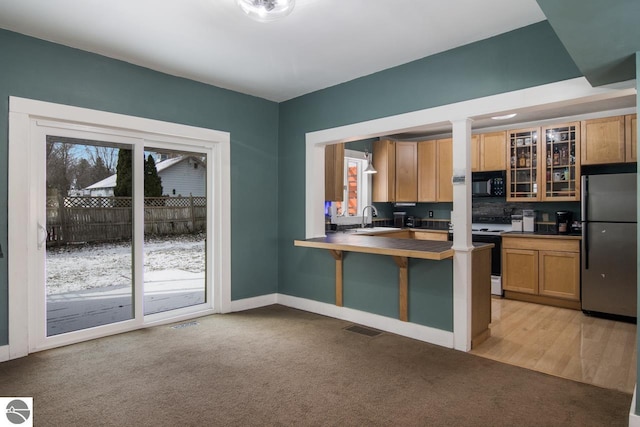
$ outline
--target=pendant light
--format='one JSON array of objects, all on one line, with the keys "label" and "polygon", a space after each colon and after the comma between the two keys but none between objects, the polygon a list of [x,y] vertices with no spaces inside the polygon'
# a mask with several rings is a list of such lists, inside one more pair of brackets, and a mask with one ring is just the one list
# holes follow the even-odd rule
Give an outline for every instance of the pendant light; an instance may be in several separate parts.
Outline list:
[{"label": "pendant light", "polygon": [[365,150],[365,158],[367,161],[367,166],[363,172],[366,174],[373,174],[378,173],[372,165],[370,154],[369,155],[368,150]]},{"label": "pendant light", "polygon": [[237,5],[241,8],[243,12],[253,19],[260,22],[271,22],[283,18],[291,13],[295,5],[295,0],[236,0]]}]

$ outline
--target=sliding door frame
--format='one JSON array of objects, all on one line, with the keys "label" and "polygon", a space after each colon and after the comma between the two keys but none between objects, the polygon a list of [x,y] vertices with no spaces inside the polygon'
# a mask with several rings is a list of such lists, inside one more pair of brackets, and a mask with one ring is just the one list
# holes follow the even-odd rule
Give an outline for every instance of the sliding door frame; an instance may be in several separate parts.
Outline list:
[{"label": "sliding door frame", "polygon": [[[21,357],[31,352],[103,336],[170,322],[179,321],[213,313],[225,313],[231,311],[230,256],[230,134],[225,132],[130,116],[15,97],[9,97],[9,228],[8,232],[9,302],[9,359]],[[42,136],[38,126],[57,127],[70,131],[100,133],[113,136],[123,141],[133,142],[134,153],[142,153],[145,146],[163,144],[206,152],[208,157],[207,180],[208,213],[212,221],[208,228],[207,277],[210,284],[208,299],[214,304],[204,308],[175,310],[171,316],[150,315],[145,317],[142,312],[142,268],[136,267],[134,271],[134,283],[138,283],[134,296],[136,306],[134,319],[103,327],[97,330],[65,334],[43,341],[32,332],[43,326],[32,324],[43,320],[30,313],[36,303],[33,299],[42,297],[31,292],[35,280],[42,280],[29,261],[37,251],[39,205],[38,192],[28,191],[43,178],[43,172],[38,164],[37,139]],[[134,207],[134,241],[143,241],[142,185],[139,189]],[[134,169],[134,180],[143,180],[142,168]],[[135,250],[134,258],[141,257],[143,248],[140,244]]]}]

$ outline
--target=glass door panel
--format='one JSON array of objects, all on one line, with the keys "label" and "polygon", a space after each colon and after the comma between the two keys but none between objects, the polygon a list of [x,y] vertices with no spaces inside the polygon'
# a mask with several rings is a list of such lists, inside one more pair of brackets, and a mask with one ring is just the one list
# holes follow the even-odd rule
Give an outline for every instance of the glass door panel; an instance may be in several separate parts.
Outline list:
[{"label": "glass door panel", "polygon": [[133,255],[132,232],[133,206],[131,194],[131,172],[133,168],[130,146],[106,142],[47,135],[46,140],[46,225],[41,231],[42,237],[46,235],[45,276],[46,311],[46,336],[52,336],[127,320],[134,318],[133,287]]},{"label": "glass door panel", "polygon": [[578,122],[542,128],[545,140],[544,147],[546,153],[545,158],[544,188],[543,199],[549,201],[553,200],[560,201],[577,201],[580,197],[579,185],[580,181],[580,150],[579,146],[580,136],[580,127]]},{"label": "glass door panel", "polygon": [[510,158],[509,171],[507,175],[508,186],[507,201],[539,200],[538,183],[539,183],[538,164],[539,151],[538,144],[538,135],[539,131],[537,128],[509,131],[509,156]]},{"label": "glass door panel", "polygon": [[147,315],[194,306],[207,302],[206,281],[207,265],[206,246],[207,224],[207,156],[203,153],[171,150],[151,147],[145,147],[144,184],[144,314]]}]

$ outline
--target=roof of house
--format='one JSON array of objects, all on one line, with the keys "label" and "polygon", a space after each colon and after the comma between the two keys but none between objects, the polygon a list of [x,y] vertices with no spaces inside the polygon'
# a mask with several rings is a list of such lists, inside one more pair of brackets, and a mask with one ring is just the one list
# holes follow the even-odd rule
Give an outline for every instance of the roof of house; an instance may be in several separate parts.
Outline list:
[{"label": "roof of house", "polygon": [[[157,172],[160,173],[165,170],[189,158],[192,158],[202,165],[205,165],[199,160],[194,157],[190,156],[178,156],[178,157],[167,159],[157,163],[156,166]],[[89,190],[105,188],[112,188],[116,186],[117,174],[114,174],[85,188]]]}]

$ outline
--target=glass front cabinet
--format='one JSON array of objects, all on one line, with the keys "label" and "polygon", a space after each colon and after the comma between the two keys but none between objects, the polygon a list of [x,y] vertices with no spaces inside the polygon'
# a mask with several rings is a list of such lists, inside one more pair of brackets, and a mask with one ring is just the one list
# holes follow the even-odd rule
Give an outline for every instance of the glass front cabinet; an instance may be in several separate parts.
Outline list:
[{"label": "glass front cabinet", "polygon": [[509,167],[507,177],[508,192],[506,201],[580,201],[580,122],[570,123],[553,125],[545,127],[514,130],[508,132],[508,145]]},{"label": "glass front cabinet", "polygon": [[543,184],[542,201],[580,201],[580,122],[561,124],[542,128],[541,133],[543,139],[542,150],[544,157],[542,179]]},{"label": "glass front cabinet", "polygon": [[540,160],[542,151],[539,146],[540,127],[527,129],[513,130],[508,132],[509,167],[507,175],[507,201],[534,201],[541,200],[539,191],[540,183]]}]

